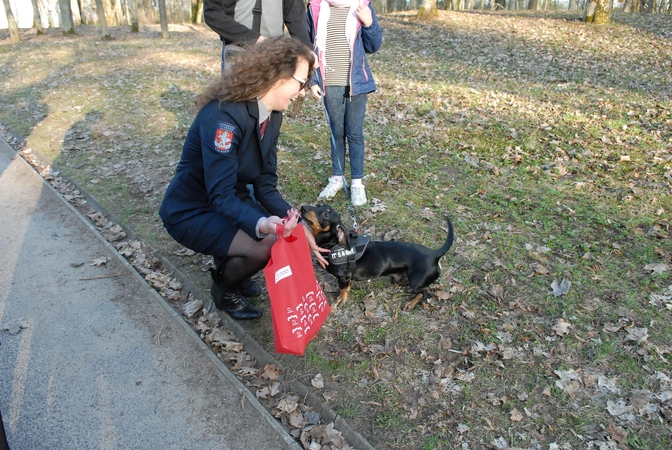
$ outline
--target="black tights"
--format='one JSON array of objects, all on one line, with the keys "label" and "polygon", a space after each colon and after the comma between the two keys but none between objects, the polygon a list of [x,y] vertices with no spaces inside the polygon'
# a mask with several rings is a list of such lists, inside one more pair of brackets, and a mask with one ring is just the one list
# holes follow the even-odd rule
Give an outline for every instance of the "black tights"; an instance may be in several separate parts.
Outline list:
[{"label": "black tights", "polygon": [[221,278],[222,284],[227,287],[233,289],[240,287],[243,281],[264,268],[270,259],[272,246],[276,240],[275,236],[271,235],[259,241],[253,239],[242,230],[238,230],[229,248],[228,255],[224,258],[215,256],[214,261]]}]

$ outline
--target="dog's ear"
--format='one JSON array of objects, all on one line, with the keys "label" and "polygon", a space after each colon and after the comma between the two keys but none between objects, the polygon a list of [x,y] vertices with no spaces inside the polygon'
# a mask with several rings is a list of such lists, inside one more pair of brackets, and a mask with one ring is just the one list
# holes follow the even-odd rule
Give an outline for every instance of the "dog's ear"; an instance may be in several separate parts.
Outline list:
[{"label": "dog's ear", "polygon": [[343,247],[347,249],[351,249],[350,241],[347,230],[343,227],[342,223],[339,222],[336,227],[337,229],[338,239],[338,243]]}]

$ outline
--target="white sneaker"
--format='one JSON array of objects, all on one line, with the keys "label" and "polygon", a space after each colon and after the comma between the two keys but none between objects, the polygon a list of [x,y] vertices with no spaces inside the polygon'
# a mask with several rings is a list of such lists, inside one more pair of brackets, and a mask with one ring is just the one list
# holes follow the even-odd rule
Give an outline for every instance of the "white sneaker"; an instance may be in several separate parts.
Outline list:
[{"label": "white sneaker", "polygon": [[330,177],[329,182],[325,188],[321,191],[318,197],[318,200],[324,200],[324,199],[328,200],[335,196],[343,187],[343,182],[341,177]]},{"label": "white sneaker", "polygon": [[367,203],[367,200],[364,186],[355,186],[357,187],[352,187],[351,191],[352,197],[351,195],[352,205],[355,206],[361,206]]}]

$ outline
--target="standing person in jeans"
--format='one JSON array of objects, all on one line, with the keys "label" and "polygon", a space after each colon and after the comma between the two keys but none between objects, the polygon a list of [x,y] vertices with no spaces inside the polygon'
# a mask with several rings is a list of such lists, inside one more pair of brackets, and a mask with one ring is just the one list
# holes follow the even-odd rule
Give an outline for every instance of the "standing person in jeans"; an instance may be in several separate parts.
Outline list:
[{"label": "standing person in jeans", "polygon": [[323,99],[331,132],[331,146],[332,174],[327,185],[318,196],[319,200],[332,198],[343,188],[346,142],[349,149],[351,177],[351,201],[353,206],[360,206],[367,203],[365,188],[362,182],[364,175],[364,146],[363,127],[367,98],[367,94],[377,89],[365,54],[377,52],[382,43],[382,32],[369,0],[314,0],[309,4],[307,13],[308,29],[318,58],[319,70],[314,73],[310,92],[316,100]]},{"label": "standing person in jeans", "polygon": [[281,36],[284,32],[283,26],[286,26],[291,36],[296,38],[309,47],[312,47],[307,29],[305,17],[305,6],[303,0],[264,0],[262,6],[262,0],[204,0],[204,18],[207,25],[220,36],[222,43],[222,72],[225,67],[227,46],[233,51],[238,50],[237,46],[258,42],[268,37]]}]

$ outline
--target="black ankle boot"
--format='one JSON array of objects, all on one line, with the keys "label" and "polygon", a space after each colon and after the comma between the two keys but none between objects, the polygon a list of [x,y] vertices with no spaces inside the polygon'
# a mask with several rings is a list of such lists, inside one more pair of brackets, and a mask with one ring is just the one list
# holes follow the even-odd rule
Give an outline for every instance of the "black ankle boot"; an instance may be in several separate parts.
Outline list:
[{"label": "black ankle boot", "polygon": [[229,314],[234,320],[252,320],[261,318],[262,312],[249,302],[241,295],[239,291],[235,291],[231,292],[223,292],[220,301],[215,303],[218,308],[223,310]]},{"label": "black ankle boot", "polygon": [[249,278],[244,280],[241,286],[240,291],[243,296],[248,297],[257,297],[261,295],[261,291],[259,287],[256,282],[251,279],[253,278]]},{"label": "black ankle boot", "polygon": [[241,294],[238,289],[234,290],[230,290],[225,288],[219,279],[215,270],[211,269],[211,273],[213,280],[211,287],[211,294],[216,307],[227,312],[234,320],[251,320],[260,318],[263,313],[253,305],[248,302]]}]

